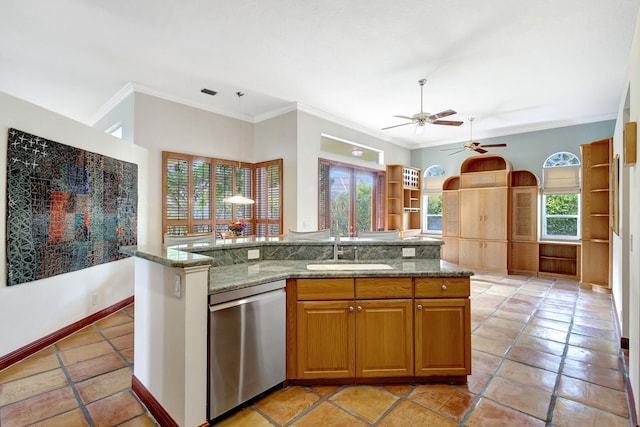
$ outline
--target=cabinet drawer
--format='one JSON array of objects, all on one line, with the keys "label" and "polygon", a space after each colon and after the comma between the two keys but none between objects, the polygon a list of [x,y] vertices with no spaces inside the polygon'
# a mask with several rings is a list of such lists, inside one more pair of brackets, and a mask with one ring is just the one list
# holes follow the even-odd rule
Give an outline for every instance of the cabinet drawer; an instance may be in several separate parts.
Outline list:
[{"label": "cabinet drawer", "polygon": [[470,294],[470,279],[467,277],[454,278],[415,278],[415,298],[438,298],[461,297],[468,297]]},{"label": "cabinet drawer", "polygon": [[297,279],[297,300],[329,300],[354,299],[354,279],[348,278],[332,279],[329,278],[325,279]]},{"label": "cabinet drawer", "polygon": [[400,298],[412,298],[412,278],[355,278],[355,293],[356,299],[374,299],[389,298],[393,299]]}]

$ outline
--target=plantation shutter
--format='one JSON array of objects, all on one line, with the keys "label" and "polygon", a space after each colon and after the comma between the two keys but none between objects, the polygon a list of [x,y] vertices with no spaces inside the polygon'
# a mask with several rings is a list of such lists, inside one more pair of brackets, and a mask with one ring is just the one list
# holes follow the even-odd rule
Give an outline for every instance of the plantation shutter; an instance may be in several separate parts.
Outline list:
[{"label": "plantation shutter", "polygon": [[318,228],[319,230],[331,228],[330,219],[330,178],[329,180],[330,165],[324,161],[320,161],[319,166],[319,187],[318,196],[319,194],[318,203]]},{"label": "plantation shutter", "polygon": [[273,161],[260,163],[256,165],[255,173],[256,201],[255,205],[256,235],[261,236],[270,236],[282,234],[281,202],[282,198],[281,175],[282,159]]},{"label": "plantation shutter", "polygon": [[208,160],[196,159],[192,161],[191,168],[192,185],[191,192],[193,196],[193,202],[191,210],[192,227],[191,232],[195,233],[212,232],[211,193],[211,164]]},{"label": "plantation shutter", "polygon": [[165,184],[163,187],[164,198],[163,196],[165,217],[164,218],[167,232],[171,234],[186,234],[188,231],[189,207],[189,161],[185,158],[170,157],[166,156],[164,161],[165,167],[164,176]]}]

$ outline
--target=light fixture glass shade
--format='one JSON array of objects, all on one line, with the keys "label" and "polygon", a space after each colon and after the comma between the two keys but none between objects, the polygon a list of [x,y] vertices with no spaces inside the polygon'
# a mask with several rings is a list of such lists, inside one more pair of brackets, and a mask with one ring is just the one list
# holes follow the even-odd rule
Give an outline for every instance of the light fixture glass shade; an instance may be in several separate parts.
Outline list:
[{"label": "light fixture glass shade", "polygon": [[351,154],[356,157],[360,157],[363,156],[364,153],[362,149],[358,147],[354,147],[352,150]]},{"label": "light fixture glass shade", "polygon": [[424,124],[417,124],[415,130],[415,134],[422,134],[424,130]]},{"label": "light fixture glass shade", "polygon": [[242,194],[239,193],[234,196],[225,198],[224,197],[223,202],[227,203],[236,204],[253,204],[256,202],[255,201],[242,195]]}]

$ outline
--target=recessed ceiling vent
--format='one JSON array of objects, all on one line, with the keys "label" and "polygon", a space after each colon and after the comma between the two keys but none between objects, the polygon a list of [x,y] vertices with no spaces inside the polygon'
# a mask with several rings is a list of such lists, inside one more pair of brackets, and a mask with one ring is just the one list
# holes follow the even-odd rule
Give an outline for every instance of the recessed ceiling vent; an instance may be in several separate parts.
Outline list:
[{"label": "recessed ceiling vent", "polygon": [[214,96],[218,93],[217,92],[206,88],[202,88],[204,89],[201,89],[201,92],[205,94],[212,95],[210,96]]}]

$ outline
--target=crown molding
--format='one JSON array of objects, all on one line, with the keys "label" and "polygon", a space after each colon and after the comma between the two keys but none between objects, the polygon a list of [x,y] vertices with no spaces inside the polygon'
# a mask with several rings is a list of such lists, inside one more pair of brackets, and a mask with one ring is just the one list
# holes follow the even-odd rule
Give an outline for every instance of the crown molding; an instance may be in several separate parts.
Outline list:
[{"label": "crown molding", "polygon": [[93,127],[99,121],[103,118],[112,110],[131,94],[135,91],[134,84],[131,82],[127,82],[124,86],[96,111],[88,120],[88,125]]}]

